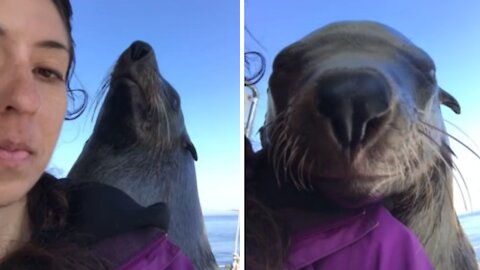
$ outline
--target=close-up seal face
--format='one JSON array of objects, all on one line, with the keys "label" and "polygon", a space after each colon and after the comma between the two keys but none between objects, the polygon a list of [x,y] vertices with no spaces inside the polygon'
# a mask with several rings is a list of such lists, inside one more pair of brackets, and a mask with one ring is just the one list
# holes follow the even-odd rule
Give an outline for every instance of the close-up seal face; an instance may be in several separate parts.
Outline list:
[{"label": "close-up seal face", "polygon": [[274,60],[272,75],[269,80],[269,102],[266,121],[261,133],[263,146],[268,152],[279,183],[290,181],[300,190],[316,190],[335,202],[348,207],[359,207],[409,189],[417,182],[425,182],[419,186],[428,186],[428,176],[439,166],[451,166],[451,153],[445,133],[440,105],[444,104],[460,114],[460,106],[454,98],[437,85],[434,62],[429,55],[395,30],[380,23],[365,21],[346,21],[327,25],[282,50]]}]

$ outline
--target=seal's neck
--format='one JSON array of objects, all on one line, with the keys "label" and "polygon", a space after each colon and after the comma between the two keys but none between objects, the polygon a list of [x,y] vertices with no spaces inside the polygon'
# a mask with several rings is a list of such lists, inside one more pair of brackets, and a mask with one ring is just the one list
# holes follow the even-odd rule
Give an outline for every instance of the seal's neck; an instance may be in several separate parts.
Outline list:
[{"label": "seal's neck", "polygon": [[433,169],[433,171],[426,178],[424,183],[418,182],[409,190],[403,193],[395,195],[391,198],[393,206],[392,213],[408,227],[414,231],[425,248],[427,253],[435,268],[440,270],[447,269],[477,269],[477,265],[474,253],[459,223],[453,204],[453,178],[451,169],[443,163]]}]

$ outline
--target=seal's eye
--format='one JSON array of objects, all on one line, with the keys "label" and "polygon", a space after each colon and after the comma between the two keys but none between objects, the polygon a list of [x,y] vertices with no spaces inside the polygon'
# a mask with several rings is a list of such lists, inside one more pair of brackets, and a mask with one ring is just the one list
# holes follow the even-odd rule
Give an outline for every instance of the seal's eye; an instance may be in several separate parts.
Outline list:
[{"label": "seal's eye", "polygon": [[435,69],[430,69],[427,71],[422,72],[424,77],[428,82],[430,84],[436,84],[436,73]]},{"label": "seal's eye", "polygon": [[436,84],[436,68],[435,64],[431,58],[427,55],[423,55],[413,61],[413,65],[414,65],[417,72],[420,72],[421,76],[429,83],[432,84]]},{"label": "seal's eye", "polygon": [[428,72],[428,76],[431,80],[435,81],[436,75],[436,71],[433,69],[432,69]]},{"label": "seal's eye", "polygon": [[172,109],[176,112],[178,112],[180,108],[180,103],[178,98],[176,97],[174,97],[171,102]]}]

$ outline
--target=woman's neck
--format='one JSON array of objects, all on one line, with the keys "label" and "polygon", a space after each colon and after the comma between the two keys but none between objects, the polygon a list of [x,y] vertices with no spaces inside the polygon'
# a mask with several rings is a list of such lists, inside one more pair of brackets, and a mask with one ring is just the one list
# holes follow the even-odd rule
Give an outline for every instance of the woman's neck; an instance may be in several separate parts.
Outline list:
[{"label": "woman's neck", "polygon": [[27,206],[27,198],[25,197],[11,204],[0,207],[0,260],[18,248],[29,240],[30,236],[30,230]]}]

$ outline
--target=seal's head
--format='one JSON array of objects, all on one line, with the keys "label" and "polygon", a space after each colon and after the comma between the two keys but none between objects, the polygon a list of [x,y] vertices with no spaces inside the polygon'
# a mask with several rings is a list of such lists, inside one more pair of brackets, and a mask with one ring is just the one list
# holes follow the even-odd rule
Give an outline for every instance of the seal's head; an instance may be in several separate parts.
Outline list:
[{"label": "seal's head", "polygon": [[352,22],[348,21],[327,25],[281,51],[274,61],[272,74],[269,81],[269,106],[262,134],[262,145],[268,150],[279,181],[291,181],[299,189],[313,189],[319,191],[331,199],[346,206],[355,207],[379,200],[393,193],[403,191],[420,179],[427,179],[435,166],[450,164],[450,151],[444,132],[440,103],[445,104],[459,114],[460,108],[456,100],[437,85],[434,64],[429,56],[400,33],[382,24],[371,22]]},{"label": "seal's head", "polygon": [[123,52],[115,64],[109,80],[106,83],[100,96],[106,95],[97,119],[94,130],[82,152],[69,173],[70,183],[94,182],[111,186],[123,191],[141,206],[149,208],[159,202],[167,203],[170,214],[168,232],[170,240],[182,249],[195,266],[195,269],[213,269],[217,266],[208,241],[199,199],[194,161],[197,157],[196,150],[189,137],[185,125],[178,92],[160,75],[153,49],[146,42],[136,41]]},{"label": "seal's head", "polygon": [[102,145],[109,145],[116,149],[122,149],[133,146],[138,147],[144,146],[152,150],[168,151],[182,147],[190,151],[194,159],[197,159],[196,151],[188,136],[184,123],[180,102],[180,97],[173,87],[163,78],[159,72],[154,52],[150,45],[141,41],[136,41],[122,53],[116,63],[110,78],[103,88],[108,91],[96,123],[94,134]]}]

